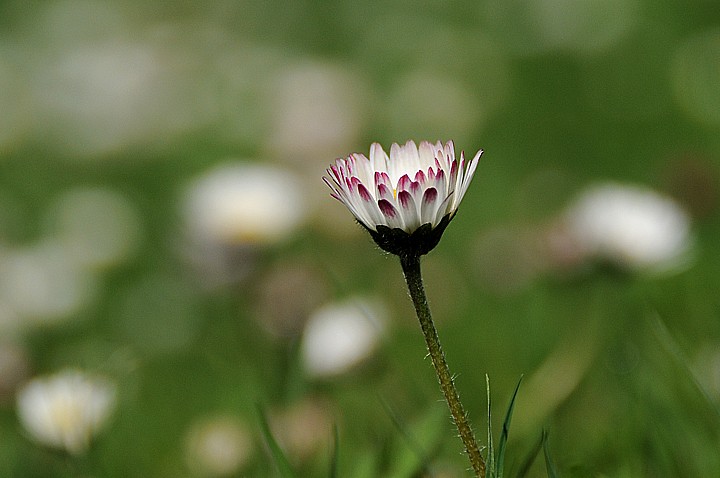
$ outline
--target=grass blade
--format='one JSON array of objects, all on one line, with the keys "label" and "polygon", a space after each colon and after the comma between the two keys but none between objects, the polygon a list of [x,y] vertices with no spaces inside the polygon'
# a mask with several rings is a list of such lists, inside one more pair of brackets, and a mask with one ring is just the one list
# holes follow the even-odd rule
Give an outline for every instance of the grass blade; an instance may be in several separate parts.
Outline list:
[{"label": "grass blade", "polygon": [[264,438],[272,456],[274,462],[282,478],[297,478],[285,454],[275,439],[271,431],[265,414],[261,406],[258,405],[258,414],[261,430]]},{"label": "grass blade", "polygon": [[486,478],[495,478],[495,456],[493,444],[492,429],[491,402],[491,398],[489,377],[486,373],[487,411],[487,440],[488,446],[486,462],[486,468],[488,471],[489,476]]},{"label": "grass blade", "polygon": [[445,438],[444,434],[448,426],[448,416],[446,407],[433,406],[409,424],[405,423],[392,409],[390,405],[380,397],[380,401],[398,432],[397,437],[392,440],[389,457],[390,461],[388,467],[382,475],[378,473],[372,476],[390,476],[400,478],[432,476],[429,464],[442,448]]},{"label": "grass blade", "polygon": [[333,428],[333,449],[331,455],[329,474],[329,478],[338,478],[338,469],[339,441],[338,428],[336,423]]},{"label": "grass blade", "polygon": [[528,454],[520,467],[516,476],[516,478],[525,478],[529,472],[543,446],[544,440],[544,434],[541,434],[535,445]]},{"label": "grass blade", "polygon": [[693,385],[703,397],[710,408],[716,415],[720,416],[720,409],[717,405],[711,394],[703,384],[701,379],[699,379],[697,374],[690,364],[691,360],[687,357],[678,343],[674,338],[661,318],[659,314],[655,313],[653,324],[653,331],[661,344],[666,350],[675,360],[679,367],[681,367],[686,376],[691,380]]},{"label": "grass blade", "polygon": [[522,380],[522,375],[517,384],[513,394],[506,413],[498,446],[496,465],[496,470],[495,474],[496,478],[502,478],[504,473],[504,462],[506,446],[509,434],[509,430],[515,402]]},{"label": "grass blade", "polygon": [[549,448],[548,443],[548,433],[547,429],[543,429],[543,449],[546,465],[546,471],[548,478],[557,478],[558,474],[550,456]]},{"label": "grass blade", "polygon": [[427,466],[430,460],[426,451],[407,429],[407,428],[392,408],[389,403],[380,396],[377,396],[384,410],[405,444],[410,449],[417,459],[421,466],[421,470],[424,474],[428,472]]}]

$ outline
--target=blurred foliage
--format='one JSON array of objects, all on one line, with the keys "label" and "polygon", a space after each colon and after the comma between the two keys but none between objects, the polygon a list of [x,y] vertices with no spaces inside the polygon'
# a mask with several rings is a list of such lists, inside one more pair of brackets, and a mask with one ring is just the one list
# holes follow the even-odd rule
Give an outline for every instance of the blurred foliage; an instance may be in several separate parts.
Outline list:
[{"label": "blurred foliage", "polygon": [[[713,0],[585,0],[429,1],[169,2],[66,0],[55,2],[2,1],[0,16],[0,275],[12,280],[5,257],[41,246],[59,233],[53,225],[68,191],[110,190],[132,214],[113,234],[133,238],[124,252],[92,268],[78,303],[48,322],[54,302],[31,320],[5,319],[8,286],[0,296],[2,347],[18,347],[21,365],[0,364],[0,475],[16,477],[110,476],[203,476],[188,463],[185,434],[198,418],[223,414],[240,418],[252,434],[252,453],[237,476],[279,476],[257,421],[259,404],[299,476],[325,476],[335,458],[340,477],[464,476],[466,463],[443,408],[396,260],[381,253],[323,187],[319,177],[336,156],[408,139],[452,139],[470,155],[482,147],[486,152],[459,213],[436,250],[423,260],[426,285],[451,370],[480,437],[485,427],[485,373],[492,380],[494,417],[501,417],[521,374],[526,377],[517,399],[505,460],[505,476],[515,476],[547,427],[552,431],[548,447],[561,476],[666,477],[720,475],[720,340],[718,179],[720,172],[720,11]],[[691,268],[670,276],[651,277],[596,268],[564,273],[531,271],[537,250],[523,247],[525,236],[539,234],[581,187],[599,178],[640,183],[672,195],[693,213],[697,253]],[[295,172],[303,183],[309,214],[302,227],[278,243],[231,246],[237,254],[220,254],[227,267],[249,262],[237,279],[217,282],[187,251],[185,200],[193,181],[211,167],[231,159],[270,164]],[[119,386],[119,403],[112,422],[79,464],[35,445],[21,429],[15,414],[13,373],[24,378],[74,366],[111,377]],[[331,379],[312,379],[299,361],[302,320],[324,302],[359,294],[379,298],[389,306],[389,324],[376,355],[348,373]],[[302,415],[312,410],[295,441],[282,434],[292,427],[282,417]],[[29,297],[36,308],[71,279],[63,278]],[[541,458],[525,476],[547,476]],[[333,452],[334,425],[338,427],[338,451]],[[300,279],[288,280],[287,271],[299,271]]]}]

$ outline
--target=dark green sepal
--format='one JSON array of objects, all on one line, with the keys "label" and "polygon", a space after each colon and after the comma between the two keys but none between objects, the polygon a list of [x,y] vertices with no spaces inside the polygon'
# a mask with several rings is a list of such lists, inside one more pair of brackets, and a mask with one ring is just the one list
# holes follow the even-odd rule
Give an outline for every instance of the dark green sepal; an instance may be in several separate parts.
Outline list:
[{"label": "dark green sepal", "polygon": [[411,234],[399,228],[392,228],[382,225],[377,226],[377,231],[365,227],[379,247],[385,251],[400,256],[420,256],[426,254],[437,246],[444,231],[454,216],[454,214],[449,214],[444,216],[438,225],[433,228],[429,222],[421,226]]}]

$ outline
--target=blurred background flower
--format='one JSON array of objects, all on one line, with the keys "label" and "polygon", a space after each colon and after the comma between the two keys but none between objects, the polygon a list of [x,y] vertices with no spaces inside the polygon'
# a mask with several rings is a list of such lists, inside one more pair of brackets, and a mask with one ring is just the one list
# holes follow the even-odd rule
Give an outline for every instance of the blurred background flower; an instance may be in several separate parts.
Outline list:
[{"label": "blurred background flower", "polygon": [[74,455],[86,453],[92,440],[104,426],[113,410],[115,402],[115,386],[104,379],[93,378],[74,370],[65,370],[48,377],[34,378],[22,387],[18,393],[17,400],[18,413],[20,420],[31,437],[44,445],[60,449]]},{"label": "blurred background flower", "polygon": [[187,432],[186,439],[186,460],[189,467],[196,476],[230,476],[237,475],[247,463],[252,456],[253,446],[250,434],[245,427],[238,419],[231,416],[217,416],[196,421]]},{"label": "blurred background flower", "polygon": [[191,262],[195,264],[203,276],[203,281],[210,286],[241,279],[252,268],[256,254],[264,247],[286,239],[298,228],[307,215],[307,200],[304,194],[301,180],[288,170],[268,165],[237,162],[216,166],[191,183],[182,199],[185,222],[186,248]]},{"label": "blurred background flower", "polygon": [[305,213],[301,186],[291,173],[265,165],[240,164],[235,165],[219,166],[209,172],[197,181],[188,195],[186,210],[189,233],[194,240],[222,244],[259,244],[272,243],[289,235],[302,219]]},{"label": "blurred background flower", "polygon": [[311,314],[305,327],[302,345],[302,360],[308,375],[315,377],[329,377],[346,371],[366,359],[376,348],[384,328],[385,314],[383,306],[372,301],[357,298],[340,303],[328,304]]},{"label": "blurred background flower", "polygon": [[96,290],[95,276],[74,262],[68,251],[55,241],[49,240],[27,247],[8,251],[1,259],[4,273],[0,281],[0,297],[9,309],[8,313],[16,316],[18,327],[26,327],[34,323],[50,322],[69,318],[78,314],[81,308],[91,301]]},{"label": "blurred background flower", "polygon": [[641,187],[616,184],[599,184],[589,187],[569,208],[565,217],[565,226],[570,237],[581,254],[592,260],[604,260],[629,269],[642,269],[660,272],[679,268],[687,265],[691,248],[690,219],[687,213],[672,199]]}]

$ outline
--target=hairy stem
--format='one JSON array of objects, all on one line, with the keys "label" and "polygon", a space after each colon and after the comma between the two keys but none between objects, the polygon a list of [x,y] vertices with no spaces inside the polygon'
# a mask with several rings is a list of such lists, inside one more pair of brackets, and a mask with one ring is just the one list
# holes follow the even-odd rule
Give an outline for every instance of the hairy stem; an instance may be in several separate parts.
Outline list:
[{"label": "hairy stem", "polygon": [[481,478],[485,478],[485,462],[480,452],[471,427],[450,374],[431,315],[422,280],[419,255],[413,255],[405,256],[401,255],[400,259],[408,289],[415,308],[432,362],[444,396],[476,476]]}]

